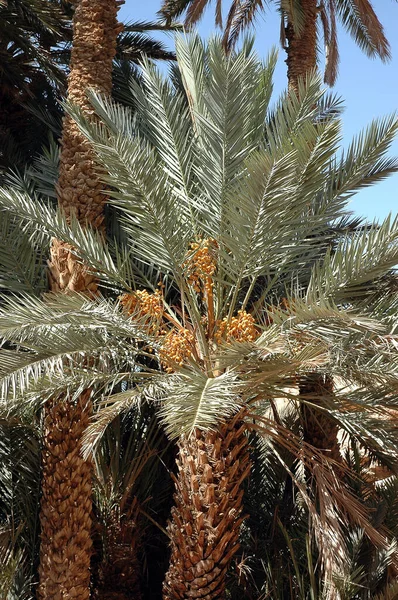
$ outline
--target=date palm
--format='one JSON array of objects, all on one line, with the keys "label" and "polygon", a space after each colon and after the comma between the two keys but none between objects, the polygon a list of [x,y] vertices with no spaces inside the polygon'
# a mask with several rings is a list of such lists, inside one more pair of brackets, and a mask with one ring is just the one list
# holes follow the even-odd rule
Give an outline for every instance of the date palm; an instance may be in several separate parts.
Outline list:
[{"label": "date palm", "polygon": [[[89,592],[91,541],[91,466],[87,461],[83,461],[76,449],[90,413],[90,404],[87,392],[74,406],[65,402],[50,402],[46,404],[45,427],[45,447],[43,453],[43,486],[41,519],[42,532],[39,597],[57,598],[69,593],[83,599]],[[105,2],[101,5],[87,2],[77,4],[74,15],[74,40],[68,90],[70,98],[87,110],[86,89],[90,86],[110,94],[112,90],[112,61],[117,55],[119,68],[122,61],[137,62],[143,54],[160,59],[171,60],[174,54],[166,51],[161,43],[155,43],[146,33],[158,27],[154,23],[129,24],[123,34],[118,36],[121,27],[116,22],[117,3],[109,8]],[[91,218],[92,225],[99,225],[103,206],[102,185],[94,173],[92,153],[70,118],[66,117],[63,132],[60,174],[57,187],[57,198],[65,214],[77,213],[82,222]],[[44,252],[37,252],[37,243],[31,244],[24,238],[15,238],[15,224],[4,218],[3,223],[5,236],[2,240],[2,273],[0,285],[8,291],[25,291],[31,295],[45,291],[46,286],[39,274],[43,267]],[[95,286],[93,278],[84,279],[80,265],[74,261],[67,244],[55,239],[52,244],[51,287],[61,291],[73,286],[83,292]],[[100,204],[94,217],[87,208],[91,195]],[[51,189],[53,174],[46,171],[44,177]],[[119,96],[126,85],[119,80],[118,90]],[[27,273],[33,264],[34,270],[30,277]],[[2,278],[13,277],[6,285]],[[81,498],[80,507],[76,503],[76,496]],[[74,494],[64,484],[67,480]],[[12,184],[24,185],[15,179]],[[63,53],[68,63],[68,52]],[[53,189],[46,192],[53,196]],[[71,530],[71,521],[76,523]],[[48,244],[42,248],[48,251]],[[116,68],[116,74],[122,71]]]},{"label": "date palm", "polygon": [[[40,519],[41,533],[38,597],[42,600],[72,598],[83,600],[90,597],[90,563],[92,548],[91,530],[92,518],[92,463],[82,458],[80,451],[81,438],[91,413],[91,392],[88,388],[72,403],[68,398],[54,397],[46,401],[44,419],[42,493]],[[86,89],[93,87],[103,93],[110,94],[112,89],[112,68],[116,50],[116,40],[121,28],[116,19],[119,2],[77,0],[73,18],[73,41],[68,82],[68,98],[80,107],[89,116],[91,112]],[[67,219],[73,217],[96,228],[102,227],[105,198],[102,184],[95,171],[93,152],[71,118],[67,114],[63,123],[57,195],[58,205]],[[85,267],[77,262],[70,245],[54,237],[50,251],[50,290],[60,292],[76,291],[88,294],[96,293],[96,283]]]},{"label": "date palm", "polygon": [[[329,0],[318,5],[317,0],[301,0],[294,2],[280,1],[271,4],[276,4],[281,16],[281,42],[287,54],[287,73],[289,85],[298,92],[298,82],[318,66],[319,33],[318,29],[322,29],[326,51],[325,80],[329,85],[333,85],[336,79],[339,59],[337,32],[337,23],[338,17],[359,46],[370,56],[378,56],[383,60],[390,58],[389,45],[384,35],[383,29],[369,1],[343,0]],[[339,460],[339,453],[336,424],[322,413],[322,406],[328,403],[328,399],[333,391],[333,380],[329,377],[313,375],[300,386],[303,399],[302,423],[304,439]],[[224,43],[227,48],[233,47],[240,33],[254,22],[258,11],[272,3],[261,0],[236,0],[231,4],[224,34]],[[199,20],[209,2],[164,0],[161,12],[166,18],[179,16],[186,10],[186,25],[192,25]],[[222,27],[221,6],[220,0],[216,5],[216,23]]]},{"label": "date palm", "polygon": [[[169,437],[178,440],[179,450],[175,480],[175,503],[168,527],[172,559],[164,582],[164,598],[223,598],[226,573],[237,550],[243,517],[242,486],[250,471],[247,430],[257,430],[277,457],[277,443],[302,464],[296,473],[285,465],[309,512],[325,578],[332,591],[334,579],[347,569],[343,522],[362,527],[375,546],[385,546],[389,534],[372,528],[362,507],[343,481],[336,479],[332,459],[303,441],[272,414],[278,399],[287,398],[295,405],[303,401],[297,393],[302,377],[309,372],[339,378],[344,384],[334,391],[325,412],[347,433],[390,464],[396,460],[396,434],[387,408],[396,406],[397,359],[394,347],[395,305],[384,279],[398,259],[398,224],[391,220],[345,235],[325,234],[345,213],[347,201],[359,188],[375,183],[397,169],[397,162],[384,156],[398,128],[394,117],[376,122],[337,160],[341,126],[336,101],[320,92],[319,80],[310,80],[297,94],[285,94],[272,112],[269,105],[275,56],[262,66],[246,44],[239,53],[226,56],[218,39],[205,48],[198,37],[190,39],[176,38],[180,80],[167,81],[148,63],[143,69],[144,88],[136,84],[133,98],[139,117],[97,94],[91,95],[92,108],[103,122],[94,122],[76,107],[68,109],[96,155],[112,202],[119,210],[127,244],[121,248],[102,245],[100,236],[71,218],[69,224],[48,205],[39,205],[27,194],[11,188],[0,190],[0,204],[32,228],[66,241],[94,276],[109,290],[117,290],[119,298],[56,294],[46,299],[10,300],[0,314],[0,334],[14,347],[1,353],[4,395],[44,400],[66,392],[78,398],[84,388],[106,401],[86,435],[87,457],[116,415],[143,401],[155,402]],[[299,472],[310,472],[317,483],[312,497]],[[122,379],[127,382],[125,392],[113,392]]]},{"label": "date palm", "polygon": [[[296,0],[292,2],[284,0],[233,0],[230,7],[224,35],[224,44],[229,48],[235,44],[241,32],[254,23],[257,13],[269,5],[275,5],[281,16],[281,43],[287,54],[288,77],[290,84],[297,89],[297,80],[316,68],[318,61],[318,49],[320,45],[320,30],[322,31],[324,44],[326,51],[325,82],[334,85],[337,75],[339,57],[337,33],[337,25],[338,19],[360,48],[370,57],[379,56],[383,61],[390,59],[390,49],[381,24],[369,0],[328,0],[319,3],[315,0]],[[164,0],[160,13],[167,19],[178,17],[186,11],[185,25],[193,25],[201,18],[211,0]],[[216,0],[216,24],[222,27],[222,1]]]}]

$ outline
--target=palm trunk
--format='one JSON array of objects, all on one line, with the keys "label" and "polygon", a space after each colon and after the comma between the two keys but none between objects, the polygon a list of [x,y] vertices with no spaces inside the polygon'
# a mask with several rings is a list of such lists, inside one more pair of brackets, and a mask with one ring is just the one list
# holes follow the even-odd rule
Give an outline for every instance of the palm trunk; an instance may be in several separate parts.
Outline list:
[{"label": "palm trunk", "polygon": [[[43,443],[43,471],[41,511],[41,538],[38,600],[87,600],[90,596],[90,583],[92,488],[91,482],[92,464],[81,458],[81,437],[92,409],[88,391],[73,405],[65,401],[54,401],[45,407],[45,427]],[[78,0],[73,21],[74,32],[70,74],[68,82],[68,96],[71,101],[79,105],[89,118],[92,113],[85,91],[90,87],[110,95],[112,87],[112,65],[116,50],[116,39],[121,27],[116,21],[119,0]],[[64,118],[60,163],[60,171],[57,189],[58,201],[67,218],[73,215],[82,223],[88,223],[97,228],[103,225],[103,209],[106,198],[102,193],[103,185],[95,173],[93,154],[88,144],[70,117]],[[70,245],[58,240],[53,240],[49,265],[51,292],[76,291],[95,295],[97,288],[95,278],[76,260]]]},{"label": "palm trunk", "polygon": [[41,511],[40,515],[41,529],[40,561],[39,570],[40,585],[37,591],[38,598],[49,600],[89,600],[91,541],[91,465],[80,456],[80,441],[84,430],[88,425],[90,410],[89,391],[80,397],[76,405],[59,400],[49,403],[46,407],[44,425],[44,436]]},{"label": "palm trunk", "polygon": [[[112,65],[116,52],[116,40],[121,28],[116,19],[118,7],[123,2],[116,0],[78,0],[74,17],[74,32],[71,62],[71,70],[68,81],[68,99],[78,105],[89,118],[93,112],[86,93],[87,89],[92,88],[102,93],[110,94],[112,89]],[[104,186],[94,169],[94,156],[89,144],[70,117],[64,118],[61,146],[60,166],[57,192],[59,205],[67,218],[74,216],[83,224],[89,224],[93,227],[102,229],[103,225],[106,197],[103,192]],[[56,240],[52,246],[49,266],[52,291],[63,291],[96,292],[95,278],[89,275],[84,267],[78,264],[69,244]]]},{"label": "palm trunk", "polygon": [[317,63],[317,0],[301,0],[304,22],[302,31],[298,34],[293,25],[289,20],[285,29],[287,44],[287,60],[286,58],[289,85],[293,90],[298,91],[298,83],[301,78],[305,78],[308,72],[314,69]]},{"label": "palm trunk", "polygon": [[312,405],[310,406],[303,401],[302,406],[303,434],[304,441],[325,453],[325,455],[337,462],[341,462],[341,457],[340,448],[337,435],[338,431],[337,424],[326,414],[321,410],[316,409],[317,404],[322,410],[322,406],[326,407],[333,394],[333,379],[329,376],[324,376],[320,374],[312,374],[307,376],[301,384],[299,391],[302,399]]},{"label": "palm trunk", "polygon": [[168,528],[171,546],[171,554],[170,565],[164,583],[164,600],[173,600],[190,598],[221,599],[225,598],[225,578],[228,567],[239,546],[239,535],[240,527],[245,517],[241,515],[243,494],[242,483],[249,473],[250,465],[248,442],[245,433],[244,412],[240,412],[231,420],[220,426],[218,430],[206,433],[196,430],[190,438],[181,440],[179,444],[179,456],[177,463],[175,502]]}]

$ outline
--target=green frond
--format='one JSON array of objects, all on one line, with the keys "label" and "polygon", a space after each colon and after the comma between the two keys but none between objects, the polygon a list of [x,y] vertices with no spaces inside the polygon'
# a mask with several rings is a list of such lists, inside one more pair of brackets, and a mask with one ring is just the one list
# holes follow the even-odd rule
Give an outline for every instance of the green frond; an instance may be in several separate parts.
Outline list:
[{"label": "green frond", "polygon": [[314,301],[321,296],[332,299],[336,302],[355,300],[356,302],[372,291],[372,286],[380,278],[384,276],[398,263],[398,218],[387,217],[380,225],[376,223],[365,230],[344,236],[333,251],[329,251],[323,260],[315,265],[307,291],[307,301]]},{"label": "green frond", "polygon": [[295,31],[299,37],[303,30],[305,23],[305,11],[300,0],[280,0],[280,9],[282,13],[286,18],[288,22],[292,24]]},{"label": "green frond", "polygon": [[51,202],[46,202],[35,193],[28,194],[12,188],[0,187],[0,207],[5,211],[13,215],[26,226],[27,231],[32,231],[41,240],[41,244],[48,247],[51,237],[55,237],[69,243],[76,249],[76,253],[80,259],[90,266],[92,272],[101,278],[108,287],[130,291],[132,286],[131,275],[132,266],[130,260],[131,251],[119,252],[116,248],[112,256],[111,245],[105,245],[101,235],[87,226],[83,228],[77,220],[72,218],[69,224],[61,213],[54,208]]},{"label": "green frond", "polygon": [[48,243],[39,243],[34,237],[21,227],[17,220],[4,211],[0,209],[0,288],[8,293],[22,293],[38,295],[46,289],[45,260],[48,253]]},{"label": "green frond", "polygon": [[82,445],[84,454],[87,457],[94,454],[109,425],[119,416],[141,406],[145,401],[157,405],[164,398],[167,392],[170,377],[161,377],[158,373],[154,373],[147,384],[145,379],[150,379],[144,377],[141,384],[139,380],[139,373],[137,374],[138,384],[131,388],[125,391],[107,395],[99,404],[99,410],[94,416],[83,437]]},{"label": "green frond", "polygon": [[175,60],[175,54],[167,48],[165,44],[153,38],[147,33],[152,30],[167,30],[164,26],[153,23],[126,23],[123,31],[119,36],[117,43],[117,58],[138,63],[145,57],[151,60],[159,60],[166,61]]},{"label": "green frond", "polygon": [[398,162],[396,158],[391,158],[386,156],[398,131],[398,120],[395,113],[382,119],[373,120],[367,128],[354,138],[349,147],[342,155],[340,160],[331,165],[329,176],[329,193],[336,197],[342,196],[348,199],[359,189],[370,186],[398,171]]},{"label": "green frond", "polygon": [[159,168],[159,161],[153,149],[144,140],[120,134],[113,136],[104,131],[100,132],[98,127],[82,122],[81,116],[71,111],[90,136],[99,160],[108,173],[103,180],[111,186],[111,202],[123,211],[123,227],[134,242],[136,256],[147,263],[154,263],[167,272],[171,270],[178,277],[189,243],[194,237],[191,220],[186,212],[184,204],[175,202],[173,191],[168,175]]},{"label": "green frond", "polygon": [[122,312],[117,304],[112,305],[104,300],[90,301],[81,296],[52,296],[45,302],[35,298],[25,297],[23,305],[10,298],[0,312],[0,335],[10,343],[16,345],[16,350],[4,348],[0,350],[1,358],[0,377],[2,388],[2,398],[6,399],[9,393],[13,395],[23,393],[44,377],[59,377],[63,374],[75,373],[79,370],[84,373],[86,360],[90,359],[90,368],[106,372],[113,368],[120,369],[120,365],[124,363],[126,369],[134,371],[137,357],[149,354],[136,344],[141,340],[149,347],[153,344],[139,320],[133,320]]},{"label": "green frond", "polygon": [[44,148],[42,154],[34,160],[32,165],[28,170],[28,175],[33,181],[36,187],[37,193],[47,198],[56,199],[56,183],[58,178],[59,160],[60,149],[54,138],[50,138],[49,148]]},{"label": "green frond", "polygon": [[241,407],[242,403],[240,395],[242,384],[237,374],[232,370],[228,370],[216,377],[208,377],[200,371],[192,368],[183,370],[169,380],[169,384],[165,392],[160,411],[160,417],[170,438],[177,439],[182,435],[190,435],[196,428],[203,429],[211,429],[218,421],[231,416]]}]

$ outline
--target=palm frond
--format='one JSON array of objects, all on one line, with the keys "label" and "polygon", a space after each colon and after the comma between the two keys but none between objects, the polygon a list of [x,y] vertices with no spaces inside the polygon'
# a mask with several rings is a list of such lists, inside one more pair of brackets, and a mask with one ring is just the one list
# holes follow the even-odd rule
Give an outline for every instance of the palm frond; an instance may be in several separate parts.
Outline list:
[{"label": "palm frond", "polygon": [[[23,305],[10,298],[0,313],[0,334],[9,343],[17,345],[15,350],[5,348],[1,349],[1,380],[3,391],[2,397],[6,399],[9,392],[13,394],[25,391],[43,377],[59,376],[79,369],[84,372],[85,359],[90,358],[90,366],[106,372],[116,360],[116,370],[123,361],[128,369],[134,371],[136,358],[140,354],[148,356],[148,352],[137,346],[137,341],[141,338],[147,346],[152,344],[144,327],[139,331],[141,327],[139,319],[134,323],[131,318],[121,312],[117,304],[112,305],[104,300],[100,300],[94,303],[78,296],[55,296],[45,302],[37,298],[25,297]],[[18,313],[14,312],[18,305]]]},{"label": "palm frond", "polygon": [[343,195],[348,198],[359,189],[372,185],[398,171],[397,159],[386,156],[397,133],[398,121],[395,114],[381,119],[375,120],[352,141],[347,151],[343,153],[340,161],[332,165],[330,176],[330,193],[337,195]]},{"label": "palm frond", "polygon": [[182,435],[190,436],[195,429],[208,429],[215,425],[217,421],[230,417],[239,410],[242,404],[240,393],[243,385],[236,374],[231,369],[216,377],[209,378],[203,373],[195,369],[186,369],[171,379],[165,394],[160,412],[161,419],[169,436],[173,439],[177,439]]},{"label": "palm frond", "polygon": [[377,17],[369,0],[336,0],[336,8],[344,26],[354,39],[358,46],[370,57],[377,55],[383,60],[388,60],[390,57],[390,49],[381,24]]},{"label": "palm frond", "polygon": [[257,14],[260,10],[264,10],[265,6],[270,2],[262,0],[234,0],[231,5],[228,15],[223,37],[223,44],[225,48],[232,49],[235,45],[242,32],[250,26],[254,25]]},{"label": "palm frond", "polygon": [[48,252],[48,244],[40,243],[26,231],[22,230],[17,220],[4,211],[0,211],[0,288],[9,293],[26,293],[38,295],[46,289],[47,285],[44,267],[45,263],[45,258]]},{"label": "palm frond", "polygon": [[333,298],[336,302],[356,298],[357,300],[372,291],[372,283],[386,274],[397,264],[398,256],[398,220],[387,217],[383,223],[373,225],[365,231],[343,237],[334,252],[328,252],[323,261],[315,265],[307,293],[307,299],[323,296]]}]

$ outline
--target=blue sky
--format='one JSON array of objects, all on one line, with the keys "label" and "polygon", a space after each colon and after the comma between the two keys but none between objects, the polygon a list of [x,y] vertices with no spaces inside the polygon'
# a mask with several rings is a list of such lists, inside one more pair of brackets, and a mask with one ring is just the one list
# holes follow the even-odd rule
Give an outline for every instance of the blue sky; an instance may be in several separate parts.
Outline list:
[{"label": "blue sky", "polygon": [[[341,60],[338,79],[334,90],[344,101],[345,111],[343,117],[343,145],[347,146],[351,138],[368,124],[372,119],[396,112],[398,107],[398,4],[392,0],[374,0],[373,5],[382,23],[391,46],[392,60],[386,64],[376,59],[371,60],[362,53],[344,30],[339,29],[339,44]],[[358,193],[351,204],[351,210],[370,219],[381,219],[390,212],[396,215],[398,204],[398,173],[387,180]],[[279,59],[275,75],[275,90],[278,94],[286,85],[286,76],[285,53],[279,46],[279,19],[275,9],[269,8],[258,18],[256,28],[256,49],[260,56],[266,56],[272,46],[277,46],[279,53]],[[160,0],[126,0],[120,11],[120,20],[127,21],[154,20],[161,4]],[[207,37],[215,31],[214,20],[214,2],[212,2],[199,26],[199,30],[202,36]],[[392,146],[390,154],[398,156],[398,138]],[[229,8],[230,0],[224,0],[224,6]],[[172,46],[172,38],[168,43]]]}]

